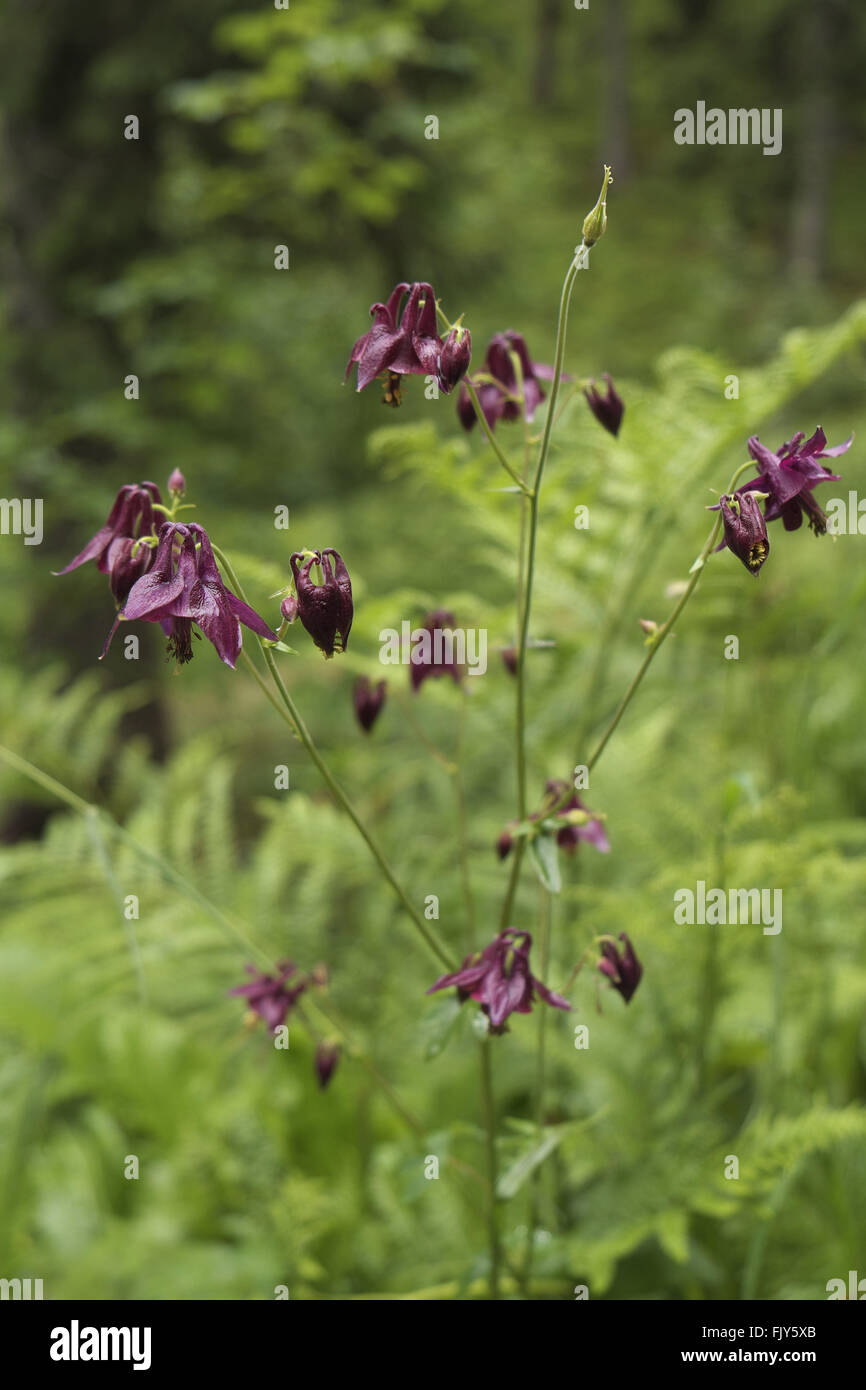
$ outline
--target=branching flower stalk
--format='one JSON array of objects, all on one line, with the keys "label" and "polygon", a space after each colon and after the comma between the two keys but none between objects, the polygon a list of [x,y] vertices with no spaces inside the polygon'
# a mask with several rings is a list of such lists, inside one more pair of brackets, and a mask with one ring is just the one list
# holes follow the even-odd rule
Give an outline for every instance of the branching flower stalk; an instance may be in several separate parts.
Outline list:
[{"label": "branching flower stalk", "polygon": [[[690,578],[667,620],[658,627],[647,639],[648,650],[644,659],[622,698],[601,738],[587,762],[587,768],[589,772],[596,766],[662,644],[669,635],[696,588],[704,568],[716,544],[722,525],[722,515],[720,511],[702,550],[690,569]],[[754,464],[750,461],[739,467],[733,475],[728,490],[729,494],[733,493],[737,482],[743,473],[754,468]]]}]

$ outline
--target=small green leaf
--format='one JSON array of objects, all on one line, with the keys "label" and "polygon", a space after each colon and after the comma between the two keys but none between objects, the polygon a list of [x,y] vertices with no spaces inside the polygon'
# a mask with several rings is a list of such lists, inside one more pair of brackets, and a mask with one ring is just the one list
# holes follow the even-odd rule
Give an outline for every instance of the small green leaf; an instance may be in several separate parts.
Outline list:
[{"label": "small green leaf", "polygon": [[440,1055],[452,1037],[461,1015],[461,1005],[456,993],[443,997],[435,1004],[423,1022],[423,1032],[424,1042],[423,1055],[426,1060],[431,1060]]},{"label": "small green leaf", "polygon": [[296,650],[282,641],[279,641],[275,643],[268,643],[269,647],[273,650],[288,654],[297,655],[298,653]]},{"label": "small green leaf", "polygon": [[530,1146],[522,1153],[502,1176],[497,1185],[496,1194],[499,1199],[505,1201],[514,1197],[534,1170],[550,1155],[562,1140],[566,1131],[566,1125],[546,1130],[542,1139],[535,1138]]},{"label": "small green leaf", "polygon": [[561,891],[561,880],[556,842],[551,836],[540,836],[528,842],[529,859],[542,885],[549,893],[556,894]]}]

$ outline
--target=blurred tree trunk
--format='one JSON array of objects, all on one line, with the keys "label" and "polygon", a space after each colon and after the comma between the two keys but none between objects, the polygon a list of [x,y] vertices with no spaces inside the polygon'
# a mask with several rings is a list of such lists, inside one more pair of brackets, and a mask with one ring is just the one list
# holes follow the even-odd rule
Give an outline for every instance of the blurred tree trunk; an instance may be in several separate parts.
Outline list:
[{"label": "blurred tree trunk", "polygon": [[603,38],[605,79],[604,84],[604,116],[602,157],[613,169],[620,184],[629,178],[630,168],[628,90],[627,18],[625,0],[605,0]]},{"label": "blurred tree trunk", "polygon": [[791,205],[789,257],[791,276],[801,282],[816,282],[822,277],[825,257],[828,202],[834,149],[835,119],[830,54],[834,36],[830,0],[809,0],[794,28],[797,45],[797,84],[802,98],[801,125],[795,157],[795,181]]},{"label": "blurred tree trunk", "polygon": [[556,75],[556,51],[562,8],[562,0],[538,0],[536,12],[536,55],[532,86],[532,99],[535,105],[544,107],[551,104],[554,96]]}]

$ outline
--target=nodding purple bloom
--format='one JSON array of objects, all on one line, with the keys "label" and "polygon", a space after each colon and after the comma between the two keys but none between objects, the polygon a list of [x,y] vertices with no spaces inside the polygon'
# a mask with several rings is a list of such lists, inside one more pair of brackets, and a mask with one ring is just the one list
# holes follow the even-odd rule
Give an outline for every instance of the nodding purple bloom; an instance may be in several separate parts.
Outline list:
[{"label": "nodding purple bloom", "polygon": [[319,1084],[322,1089],[326,1088],[333,1074],[338,1062],[340,1054],[339,1044],[326,1040],[318,1044],[315,1055],[315,1071]]},{"label": "nodding purple bloom", "polygon": [[451,330],[444,341],[439,360],[438,377],[440,387],[446,394],[450,393],[466,373],[471,359],[471,336],[468,330],[458,327]]},{"label": "nodding purple bloom", "polygon": [[65,574],[94,559],[99,572],[108,574],[115,600],[122,605],[135,581],[148,571],[154,553],[149,545],[134,546],[137,539],[151,536],[154,528],[154,504],[161,504],[160,490],[155,483],[145,482],[139,485],[126,485],[119,490],[105,524],[91,539],[84,548],[59,574]]},{"label": "nodding purple bloom", "polygon": [[594,380],[590,381],[588,388],[584,388],[584,394],[591,410],[598,422],[610,433],[614,436],[618,434],[624,414],[624,403],[618,394],[608,373],[603,373],[603,379],[606,383],[606,391],[603,395],[596,386]]},{"label": "nodding purple bloom", "polygon": [[602,958],[598,963],[597,969],[610,979],[614,988],[619,991],[627,1004],[632,997],[642,977],[643,969],[635,954],[634,949],[627,934],[621,931],[618,939],[625,944],[621,951],[612,939],[607,939],[602,942]]},{"label": "nodding purple bloom", "polygon": [[[597,851],[605,853],[610,851],[610,846],[605,833],[602,821],[597,818],[592,818],[586,823],[577,825],[567,824],[557,833],[557,845],[572,855],[582,840],[592,844]],[[570,784],[563,780],[554,779],[547,782],[545,790],[548,796],[558,808],[552,818],[555,820],[574,810],[585,812],[589,814],[588,809],[574,791],[563,804],[558,804],[569,789]]]},{"label": "nodding purple bloom", "polygon": [[[409,374],[438,376],[440,356],[444,346],[436,331],[436,304],[434,291],[428,283],[416,282],[411,285],[402,281],[394,289],[386,304],[376,303],[369,309],[374,321],[372,326],[354,345],[346,370],[347,379],[353,364],[357,364],[357,390],[361,391],[380,374],[387,373],[386,404],[400,405],[400,377]],[[408,296],[401,318],[400,305],[408,291]]]},{"label": "nodding purple bloom", "polygon": [[[346,567],[339,553],[331,548],[310,553],[305,560],[303,553],[296,552],[289,558],[297,592],[298,614],[302,624],[320,650],[329,658],[337,651],[345,651],[354,615],[351,581]],[[323,582],[317,585],[313,580],[310,572],[314,563],[321,566]],[[299,562],[303,560],[303,565],[299,570]]]},{"label": "nodding purple bloom", "polygon": [[[537,379],[552,380],[554,373],[551,367],[531,361],[523,335],[510,331],[495,335],[488,346],[481,373],[493,378],[492,382],[479,381],[475,384],[480,407],[491,431],[500,419],[507,421],[518,419],[521,414],[518,377],[510,354],[515,354],[520,362],[523,380],[523,396],[526,420],[531,422],[536,409],[545,395]],[[476,422],[476,414],[466,386],[462,386],[459,393],[457,407],[459,419],[466,430],[471,430]]]},{"label": "nodding purple bloom", "polygon": [[[570,783],[562,779],[553,779],[546,782],[544,799],[541,808],[528,817],[529,821],[549,820],[555,823],[561,819],[563,824],[556,834],[557,845],[572,855],[582,840],[593,845],[596,850],[605,853],[611,850],[601,819],[594,817],[582,824],[570,824],[567,818],[569,812],[579,811],[592,815],[572,788]],[[506,858],[513,847],[512,830],[517,822],[511,822],[501,834],[497,842],[497,852],[500,859]]]},{"label": "nodding purple bloom", "polygon": [[384,704],[386,696],[386,683],[383,679],[374,686],[368,676],[360,676],[356,681],[353,692],[353,702],[355,714],[362,729],[366,732],[370,732]]},{"label": "nodding purple bloom", "polygon": [[212,644],[223,662],[234,668],[242,646],[241,622],[264,638],[277,641],[276,635],[254,611],[226,588],[218,569],[207,533],[197,524],[164,523],[159,532],[159,541],[150,570],[132,586],[124,606],[109,634],[103,652],[104,657],[120,619],[159,622],[168,637],[168,651],[181,665],[193,658],[192,633],[193,623]]},{"label": "nodding purple bloom", "polygon": [[449,634],[455,625],[455,617],[449,610],[436,610],[427,616],[420,630],[430,635],[426,638],[422,638],[414,644],[409,663],[411,688],[416,693],[427,678],[450,675],[457,685],[462,681],[462,671],[454,657],[454,640]]},{"label": "nodding purple bloom", "polygon": [[767,494],[764,510],[764,520],[768,523],[781,517],[785,529],[790,531],[800,528],[805,513],[814,534],[824,534],[826,530],[826,515],[812,495],[814,488],[823,481],[840,481],[840,475],[835,475],[817,461],[822,458],[835,458],[846,452],[853,441],[853,435],[843,444],[827,449],[824,431],[820,428],[803,444],[804,432],[798,433],[775,454],[763,445],[755,435],[748,440],[749,453],[763,469],[758,476],[737,489],[737,496],[755,491]]},{"label": "nodding purple bloom", "polygon": [[470,998],[480,1003],[483,1012],[489,1017],[489,1033],[504,1032],[506,1019],[514,1012],[529,1013],[536,997],[554,1007],[569,1011],[570,1005],[564,998],[548,989],[530,972],[529,955],[532,939],[530,933],[509,928],[499,934],[483,951],[465,959],[460,970],[440,977],[428,990],[428,994],[452,986],[457,987],[460,1003]]},{"label": "nodding purple bloom", "polygon": [[720,503],[724,528],[725,544],[741,561],[748,571],[756,576],[768,557],[770,548],[765,519],[761,512],[758,500],[752,492],[744,492],[738,495],[720,497]]},{"label": "nodding purple bloom", "polygon": [[294,962],[286,961],[278,964],[278,974],[274,976],[258,971],[254,965],[247,965],[246,970],[254,977],[251,981],[228,991],[229,996],[239,996],[246,999],[250,1009],[264,1021],[273,1033],[282,1026],[298,999],[307,987],[307,978],[302,976],[294,986],[287,983],[296,972]]}]

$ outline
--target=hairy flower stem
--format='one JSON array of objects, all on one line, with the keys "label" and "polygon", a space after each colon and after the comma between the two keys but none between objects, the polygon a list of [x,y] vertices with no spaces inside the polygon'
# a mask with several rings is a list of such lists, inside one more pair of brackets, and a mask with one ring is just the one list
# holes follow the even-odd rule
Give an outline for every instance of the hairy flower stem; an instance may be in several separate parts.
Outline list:
[{"label": "hairy flower stem", "polygon": [[[274,654],[268,642],[259,638],[260,647],[282,706],[274,704],[285,721],[300,740],[335,800],[355,826],[401,905],[429,949],[448,970],[454,969],[454,964],[436,940],[400,885],[383,852],[356,809],[331,772],[320,753],[280,674]],[[245,602],[244,594],[231,564],[222,550],[213,545],[214,554],[224,567],[229,580],[238,596]],[[261,687],[266,690],[264,683],[247,653],[242,653],[246,658],[246,663]]]},{"label": "hairy flower stem", "polygon": [[491,1039],[487,1037],[480,1043],[481,1093],[482,1109],[486,1139],[488,1194],[487,1218],[490,1266],[489,1273],[489,1298],[494,1301],[500,1299],[501,1244],[497,1192],[496,1119],[493,1086]]},{"label": "hairy flower stem", "polygon": [[[655,655],[671,631],[696,588],[706,563],[718,538],[722,525],[722,516],[720,511],[705,544],[690,571],[691,578],[668,618],[653,635],[646,656],[627,689],[603,735],[587,763],[587,770],[591,771],[597,763],[641,683]],[[754,467],[754,462],[750,461],[736,469],[726,493],[732,493],[740,476]]]}]

